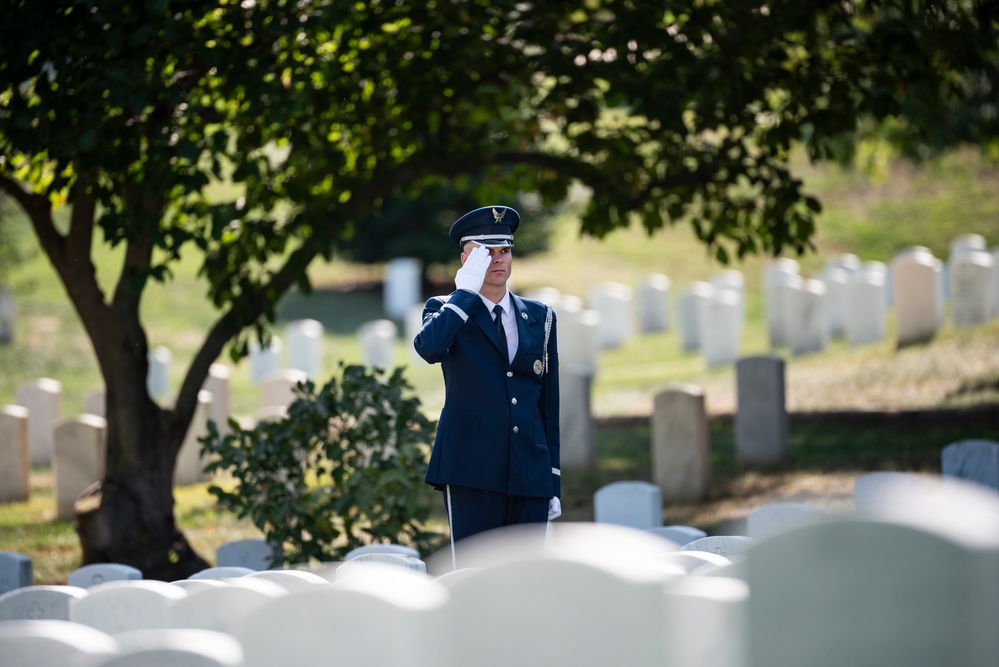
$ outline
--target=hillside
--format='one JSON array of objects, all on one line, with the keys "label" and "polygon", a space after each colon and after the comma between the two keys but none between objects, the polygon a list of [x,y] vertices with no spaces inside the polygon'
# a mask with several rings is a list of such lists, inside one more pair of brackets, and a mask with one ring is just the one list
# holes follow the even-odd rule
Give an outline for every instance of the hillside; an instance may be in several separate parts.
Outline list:
[{"label": "hillside", "polygon": [[[981,233],[993,248],[999,241],[999,168],[966,151],[918,167],[894,162],[873,176],[827,167],[816,169],[800,163],[796,169],[825,206],[819,219],[815,251],[797,259],[805,276],[814,275],[830,257],[849,251],[864,260],[889,261],[895,249],[919,243],[946,259],[949,241],[960,233]],[[823,354],[788,359],[789,406],[796,410],[952,405],[996,401],[999,357],[989,352],[997,330],[952,332],[946,325],[934,344],[896,352],[892,340],[893,323],[888,319],[888,338],[882,343],[852,350],[837,341]],[[637,228],[616,231],[604,239],[580,238],[571,209],[555,222],[550,252],[514,262],[513,287],[522,292],[546,286],[583,299],[595,284],[613,280],[633,287],[649,273],[663,273],[671,279],[674,323],[676,296],[685,283],[707,279],[725,268],[742,271],[746,286],[746,320],[740,349],[743,355],[787,352],[769,349],[763,325],[760,280],[767,258],[751,257],[727,268],[714,262],[684,223],[649,236]],[[22,220],[12,219],[29,260],[13,269],[9,281],[18,306],[14,344],[0,346],[0,404],[13,402],[17,384],[40,377],[53,377],[63,384],[63,413],[81,412],[85,393],[101,384],[92,352],[58,281]],[[647,413],[655,390],[670,382],[693,382],[705,387],[711,412],[726,412],[733,407],[734,383],[731,369],[708,369],[698,355],[681,351],[675,328],[667,333],[636,337],[620,348],[602,351],[594,387],[594,411],[599,415]],[[315,264],[310,272],[316,290],[307,298],[290,293],[279,310],[278,334],[284,321],[313,316],[325,325],[324,366],[331,373],[341,359],[352,363],[361,359],[355,331],[362,322],[382,316],[380,291],[352,287],[379,283],[381,267],[355,266],[335,258],[330,264]],[[151,348],[163,345],[171,351],[171,381],[175,387],[214,315],[196,278],[195,257],[189,256],[168,285],[151,286],[144,311]],[[432,413],[441,401],[440,371],[413,359],[407,339],[397,343],[396,363],[408,365],[410,378]],[[245,360],[232,374],[232,405],[236,415],[254,411],[259,391],[249,379]],[[101,249],[100,275],[110,276],[117,265],[117,253]],[[434,272],[440,284],[448,285],[457,263]]]}]

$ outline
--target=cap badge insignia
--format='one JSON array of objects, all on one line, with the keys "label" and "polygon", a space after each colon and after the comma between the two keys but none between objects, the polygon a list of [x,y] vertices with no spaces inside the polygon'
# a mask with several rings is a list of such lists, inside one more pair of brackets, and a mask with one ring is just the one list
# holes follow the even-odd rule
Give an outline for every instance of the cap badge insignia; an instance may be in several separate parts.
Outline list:
[{"label": "cap badge insignia", "polygon": [[501,212],[496,209],[497,208],[492,208],[492,213],[494,217],[495,222],[497,223],[501,222],[506,213],[506,209]]}]

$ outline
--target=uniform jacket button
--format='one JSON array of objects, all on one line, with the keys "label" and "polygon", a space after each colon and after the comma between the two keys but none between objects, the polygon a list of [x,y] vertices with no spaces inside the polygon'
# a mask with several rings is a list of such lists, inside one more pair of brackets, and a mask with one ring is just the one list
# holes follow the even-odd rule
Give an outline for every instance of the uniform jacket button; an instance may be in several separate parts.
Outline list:
[{"label": "uniform jacket button", "polygon": [[515,397],[511,399],[511,403],[514,405],[516,405],[518,403],[517,398],[516,399]]},{"label": "uniform jacket button", "polygon": [[513,432],[515,433],[519,433],[519,427],[515,426],[513,428]]}]

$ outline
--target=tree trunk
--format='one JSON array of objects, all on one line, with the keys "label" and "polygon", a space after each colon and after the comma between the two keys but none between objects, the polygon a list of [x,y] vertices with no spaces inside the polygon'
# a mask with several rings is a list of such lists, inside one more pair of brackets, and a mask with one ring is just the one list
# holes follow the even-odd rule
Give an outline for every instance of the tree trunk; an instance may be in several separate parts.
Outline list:
[{"label": "tree trunk", "polygon": [[209,565],[192,547],[176,524],[174,513],[173,485],[174,463],[187,426],[180,428],[171,410],[162,409],[151,400],[145,390],[145,364],[141,364],[141,382],[134,378],[126,384],[132,387],[141,386],[139,391],[123,393],[110,388],[114,383],[108,382],[107,410],[108,414],[106,470],[103,482],[82,495],[77,505],[77,531],[80,538],[84,564],[106,562],[126,564],[139,569],[145,578],[172,581],[185,578]]},{"label": "tree trunk", "polygon": [[130,565],[140,570],[146,579],[180,580],[208,566],[179,530],[174,515],[173,478],[176,459],[197,405],[197,396],[211,362],[239,327],[235,320],[209,336],[210,341],[192,364],[173,408],[162,408],[150,397],[146,382],[148,373],[148,341],[140,319],[140,302],[149,277],[158,226],[142,222],[162,219],[165,206],[163,183],[152,177],[126,201],[125,208],[133,217],[120,276],[109,301],[98,280],[91,253],[93,247],[97,201],[92,186],[98,175],[81,171],[70,195],[71,207],[69,229],[63,234],[54,223],[51,199],[42,194],[28,192],[12,180],[0,177],[0,187],[11,194],[25,210],[91,341],[105,385],[107,417],[105,478],[82,495],[76,509],[83,565],[103,562]]}]

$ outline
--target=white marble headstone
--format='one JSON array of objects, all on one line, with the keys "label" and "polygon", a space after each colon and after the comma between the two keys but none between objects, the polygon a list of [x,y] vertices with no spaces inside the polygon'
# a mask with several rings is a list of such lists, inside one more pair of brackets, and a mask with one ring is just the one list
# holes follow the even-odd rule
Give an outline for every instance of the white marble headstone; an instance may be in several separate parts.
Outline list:
[{"label": "white marble headstone", "polygon": [[86,595],[86,590],[77,586],[57,585],[27,585],[0,595],[0,621],[38,619],[60,620],[69,621],[69,608],[70,600],[77,599]]},{"label": "white marble headstone", "polygon": [[119,655],[119,645],[113,637],[102,631],[66,620],[46,619],[31,619],[27,620],[13,620],[0,623],[0,662],[6,667],[42,667],[72,665],[92,665]]},{"label": "white marble headstone", "polygon": [[864,265],[861,269],[853,273],[848,290],[849,304],[845,319],[845,332],[847,342],[852,346],[861,346],[878,342],[884,339],[886,334],[886,278],[887,272],[880,267]]},{"label": "white marble headstone", "polygon": [[949,281],[951,316],[953,327],[958,328],[976,325],[986,322],[990,317],[992,301],[994,258],[989,252],[965,250],[951,256],[949,263]]},{"label": "white marble headstone", "polygon": [[979,439],[968,439],[951,443],[943,448],[941,455],[941,473],[946,477],[952,477],[981,484],[991,489],[999,491],[999,442],[993,440]]},{"label": "white marble headstone", "polygon": [[[706,497],[710,485],[711,473],[707,414],[703,389],[693,384],[673,384],[656,394],[651,422],[652,436],[652,478],[665,501],[699,501]],[[648,517],[651,526],[661,526],[661,519],[654,520],[660,514],[653,514]],[[650,503],[657,503],[656,499],[652,497]]]},{"label": "white marble headstone", "polygon": [[845,332],[845,318],[848,305],[848,286],[850,279],[850,272],[842,268],[833,266],[825,268],[818,278],[826,285],[828,334],[831,339],[839,339],[843,337]]},{"label": "white marble headstone", "polygon": [[360,340],[363,363],[370,368],[389,369],[394,368],[395,345],[398,327],[392,320],[384,319],[379,319],[366,322],[359,327],[358,336]]},{"label": "white marble headstone", "polygon": [[769,340],[771,347],[778,347],[786,345],[786,327],[784,323],[784,311],[786,303],[783,293],[785,286],[799,284],[802,280],[798,263],[794,260],[787,258],[780,258],[766,265],[763,272],[763,302]]},{"label": "white marble headstone", "polygon": [[167,608],[172,601],[185,597],[188,593],[181,587],[162,581],[142,579],[109,581],[88,588],[88,595],[76,600],[72,600],[70,606],[70,620],[98,629],[113,635],[130,630],[168,628]]},{"label": "white marble headstone", "polygon": [[735,420],[735,452],[737,461],[741,463],[772,463],[786,459],[789,454],[789,418],[786,405],[785,362],[781,357],[764,355],[742,358],[736,365],[737,402]]},{"label": "white marble headstone", "polygon": [[148,354],[148,363],[147,386],[150,396],[159,399],[167,396],[170,391],[170,374],[172,359],[172,354],[170,349],[164,346],[157,346]]},{"label": "white marble headstone", "polygon": [[700,538],[708,536],[704,530],[692,526],[680,525],[667,525],[646,529],[651,533],[665,538],[680,546]]},{"label": "white marble headstone", "polygon": [[119,645],[119,656],[104,662],[97,663],[97,667],[244,667],[244,656],[241,644],[227,632],[195,628],[168,628],[153,630],[135,630],[119,633],[115,637]]},{"label": "white marble headstone", "polygon": [[249,348],[250,375],[252,382],[262,383],[269,377],[276,373],[282,368],[281,357],[283,345],[281,338],[277,336],[272,336],[266,347],[262,347],[256,338],[250,339]]},{"label": "white marble headstone", "polygon": [[87,392],[84,399],[84,413],[106,418],[106,392],[104,388],[100,387]]},{"label": "white marble headstone", "polygon": [[1,405],[0,410],[0,481],[0,502],[15,502],[28,500],[30,493],[30,481],[31,459],[28,435],[29,413],[27,407],[16,405]]},{"label": "white marble headstone", "polygon": [[56,380],[49,378],[41,378],[36,380],[19,385],[16,391],[16,404],[26,407],[29,413],[28,435],[32,466],[47,466],[52,464],[53,440],[55,422],[60,418],[62,385]]},{"label": "white marble headstone", "polygon": [[790,289],[787,294],[788,300],[785,316],[788,344],[793,355],[801,355],[822,352],[828,345],[830,336],[828,290],[825,282],[815,279],[804,280],[799,289]]},{"label": "white marble headstone", "polygon": [[[471,572],[451,584],[445,625],[447,632],[440,644],[453,650],[447,664],[483,667],[570,665],[623,665],[645,667],[668,664],[666,650],[674,638],[665,616],[664,583],[668,580],[653,564],[631,563],[626,567],[610,563],[549,557],[511,562]],[[523,600],[530,600],[529,610],[524,608]]]},{"label": "white marble headstone", "polygon": [[86,589],[110,581],[133,580],[141,580],[143,576],[141,570],[128,565],[113,563],[97,563],[79,567],[68,575],[68,582],[70,586]]},{"label": "white marble headstone", "polygon": [[654,333],[670,330],[670,279],[664,274],[650,274],[641,281],[636,290],[636,302],[639,318],[639,332],[644,333]]},{"label": "white marble headstone", "polygon": [[13,296],[9,290],[4,286],[0,286],[0,344],[4,344],[13,342],[16,317],[16,310]]},{"label": "white marble headstone", "polygon": [[593,495],[594,511],[594,518],[597,523],[608,523],[642,529],[662,525],[662,495],[659,487],[649,482],[633,480],[610,483],[599,488]]},{"label": "white marble headstone", "polygon": [[716,289],[709,281],[695,281],[683,287],[679,295],[678,312],[679,336],[682,349],[686,351],[700,350],[702,339],[702,333],[700,329],[700,314],[715,293]]},{"label": "white marble headstone", "polygon": [[411,257],[399,257],[389,260],[385,267],[384,287],[383,292],[384,309],[387,316],[394,320],[401,320],[413,305],[422,304],[422,264],[419,259]]},{"label": "white marble headstone", "polygon": [[595,453],[596,427],[592,411],[592,386],[594,379],[592,375],[559,364],[559,395],[560,460],[562,469],[585,468],[593,464]]},{"label": "white marble headstone", "polygon": [[93,415],[83,414],[58,421],[54,429],[53,482],[57,517],[64,519],[72,519],[75,515],[75,503],[80,494],[89,486],[104,479],[106,452],[106,437],[107,423],[104,418]]},{"label": "white marble headstone", "polygon": [[212,417],[214,396],[210,391],[201,390],[198,394],[198,403],[176,459],[174,473],[174,485],[179,486],[186,486],[200,483],[208,480],[210,476],[203,471],[208,460],[202,457],[200,439],[208,434],[208,422]]},{"label": "white marble headstone", "polygon": [[323,348],[324,326],[316,319],[299,319],[287,323],[284,330],[287,347],[287,368],[302,371],[312,378],[319,378],[323,372]]},{"label": "white marble headstone", "polygon": [[[440,584],[425,577],[412,576],[405,569],[382,566],[387,570],[399,572],[398,576],[386,573],[373,577],[348,577],[328,587],[320,586],[288,593],[254,610],[243,618],[234,634],[244,647],[245,657],[244,667],[272,667],[276,665],[319,665],[332,663],[347,665],[404,665],[419,667],[448,664],[441,652],[447,649],[449,637],[445,636],[442,613],[448,595]],[[386,637],[387,628],[391,628],[391,638]]]},{"label": "white marble headstone", "polygon": [[605,282],[595,285],[589,292],[587,298],[587,306],[600,314],[600,329],[599,333],[601,346],[606,349],[619,347],[631,338],[633,331],[633,291],[631,287],[620,283],[612,282]]},{"label": "white marble headstone", "polygon": [[892,261],[893,285],[897,343],[899,347],[928,341],[934,337],[938,328],[941,293],[940,286],[941,263],[929,250],[923,247],[908,248],[897,254]]},{"label": "white marble headstone", "polygon": [[758,540],[747,536],[737,535],[711,535],[692,541],[680,547],[680,551],[692,551],[712,553],[731,558],[743,556],[749,548],[756,544]]},{"label": "white marble headstone", "polygon": [[270,569],[280,566],[283,562],[281,545],[271,543],[262,538],[247,538],[227,542],[219,546],[216,550],[216,566],[233,566],[246,567],[256,571]]},{"label": "white marble headstone", "polygon": [[751,511],[746,517],[746,524],[747,536],[759,540],[766,539],[782,532],[821,521],[826,517],[822,510],[813,506],[801,503],[771,503],[759,507]]},{"label": "white marble headstone", "polygon": [[999,541],[995,536],[950,533],[883,521],[841,520],[805,526],[761,541],[746,553],[747,581],[752,592],[749,601],[750,664],[772,667],[841,667],[845,665],[904,665],[908,667],[937,667],[944,664],[983,667],[994,664],[999,651],[999,636],[992,622],[999,614]]},{"label": "white marble headstone", "polygon": [[307,381],[309,376],[303,371],[295,369],[283,369],[275,372],[263,379],[261,383],[261,407],[279,407],[286,408],[297,399],[294,392],[296,386]]},{"label": "white marble headstone", "polygon": [[175,628],[194,628],[232,633],[236,630],[243,617],[288,592],[278,585],[260,580],[258,586],[233,585],[227,584],[206,587],[199,590],[189,590],[186,596],[173,600],[167,607],[167,626]]},{"label": "white marble headstone", "polygon": [[232,370],[229,366],[219,363],[215,363],[210,366],[208,375],[202,388],[212,394],[210,414],[210,419],[214,421],[220,434],[224,436],[230,432],[228,421],[230,417],[230,386]]},{"label": "white marble headstone", "polygon": [[0,594],[6,593],[15,589],[33,584],[33,567],[32,560],[27,555],[10,551],[0,551]]},{"label": "white marble headstone", "polygon": [[582,308],[581,302],[565,302],[567,307],[562,307],[556,310],[557,341],[559,358],[559,369],[593,378],[597,375],[599,356],[601,348],[600,335],[602,317],[597,311]]},{"label": "white marble headstone", "polygon": [[700,303],[698,327],[701,353],[707,366],[714,367],[733,364],[737,361],[740,353],[742,330],[742,303],[740,293],[734,290],[716,288],[710,299]]}]

